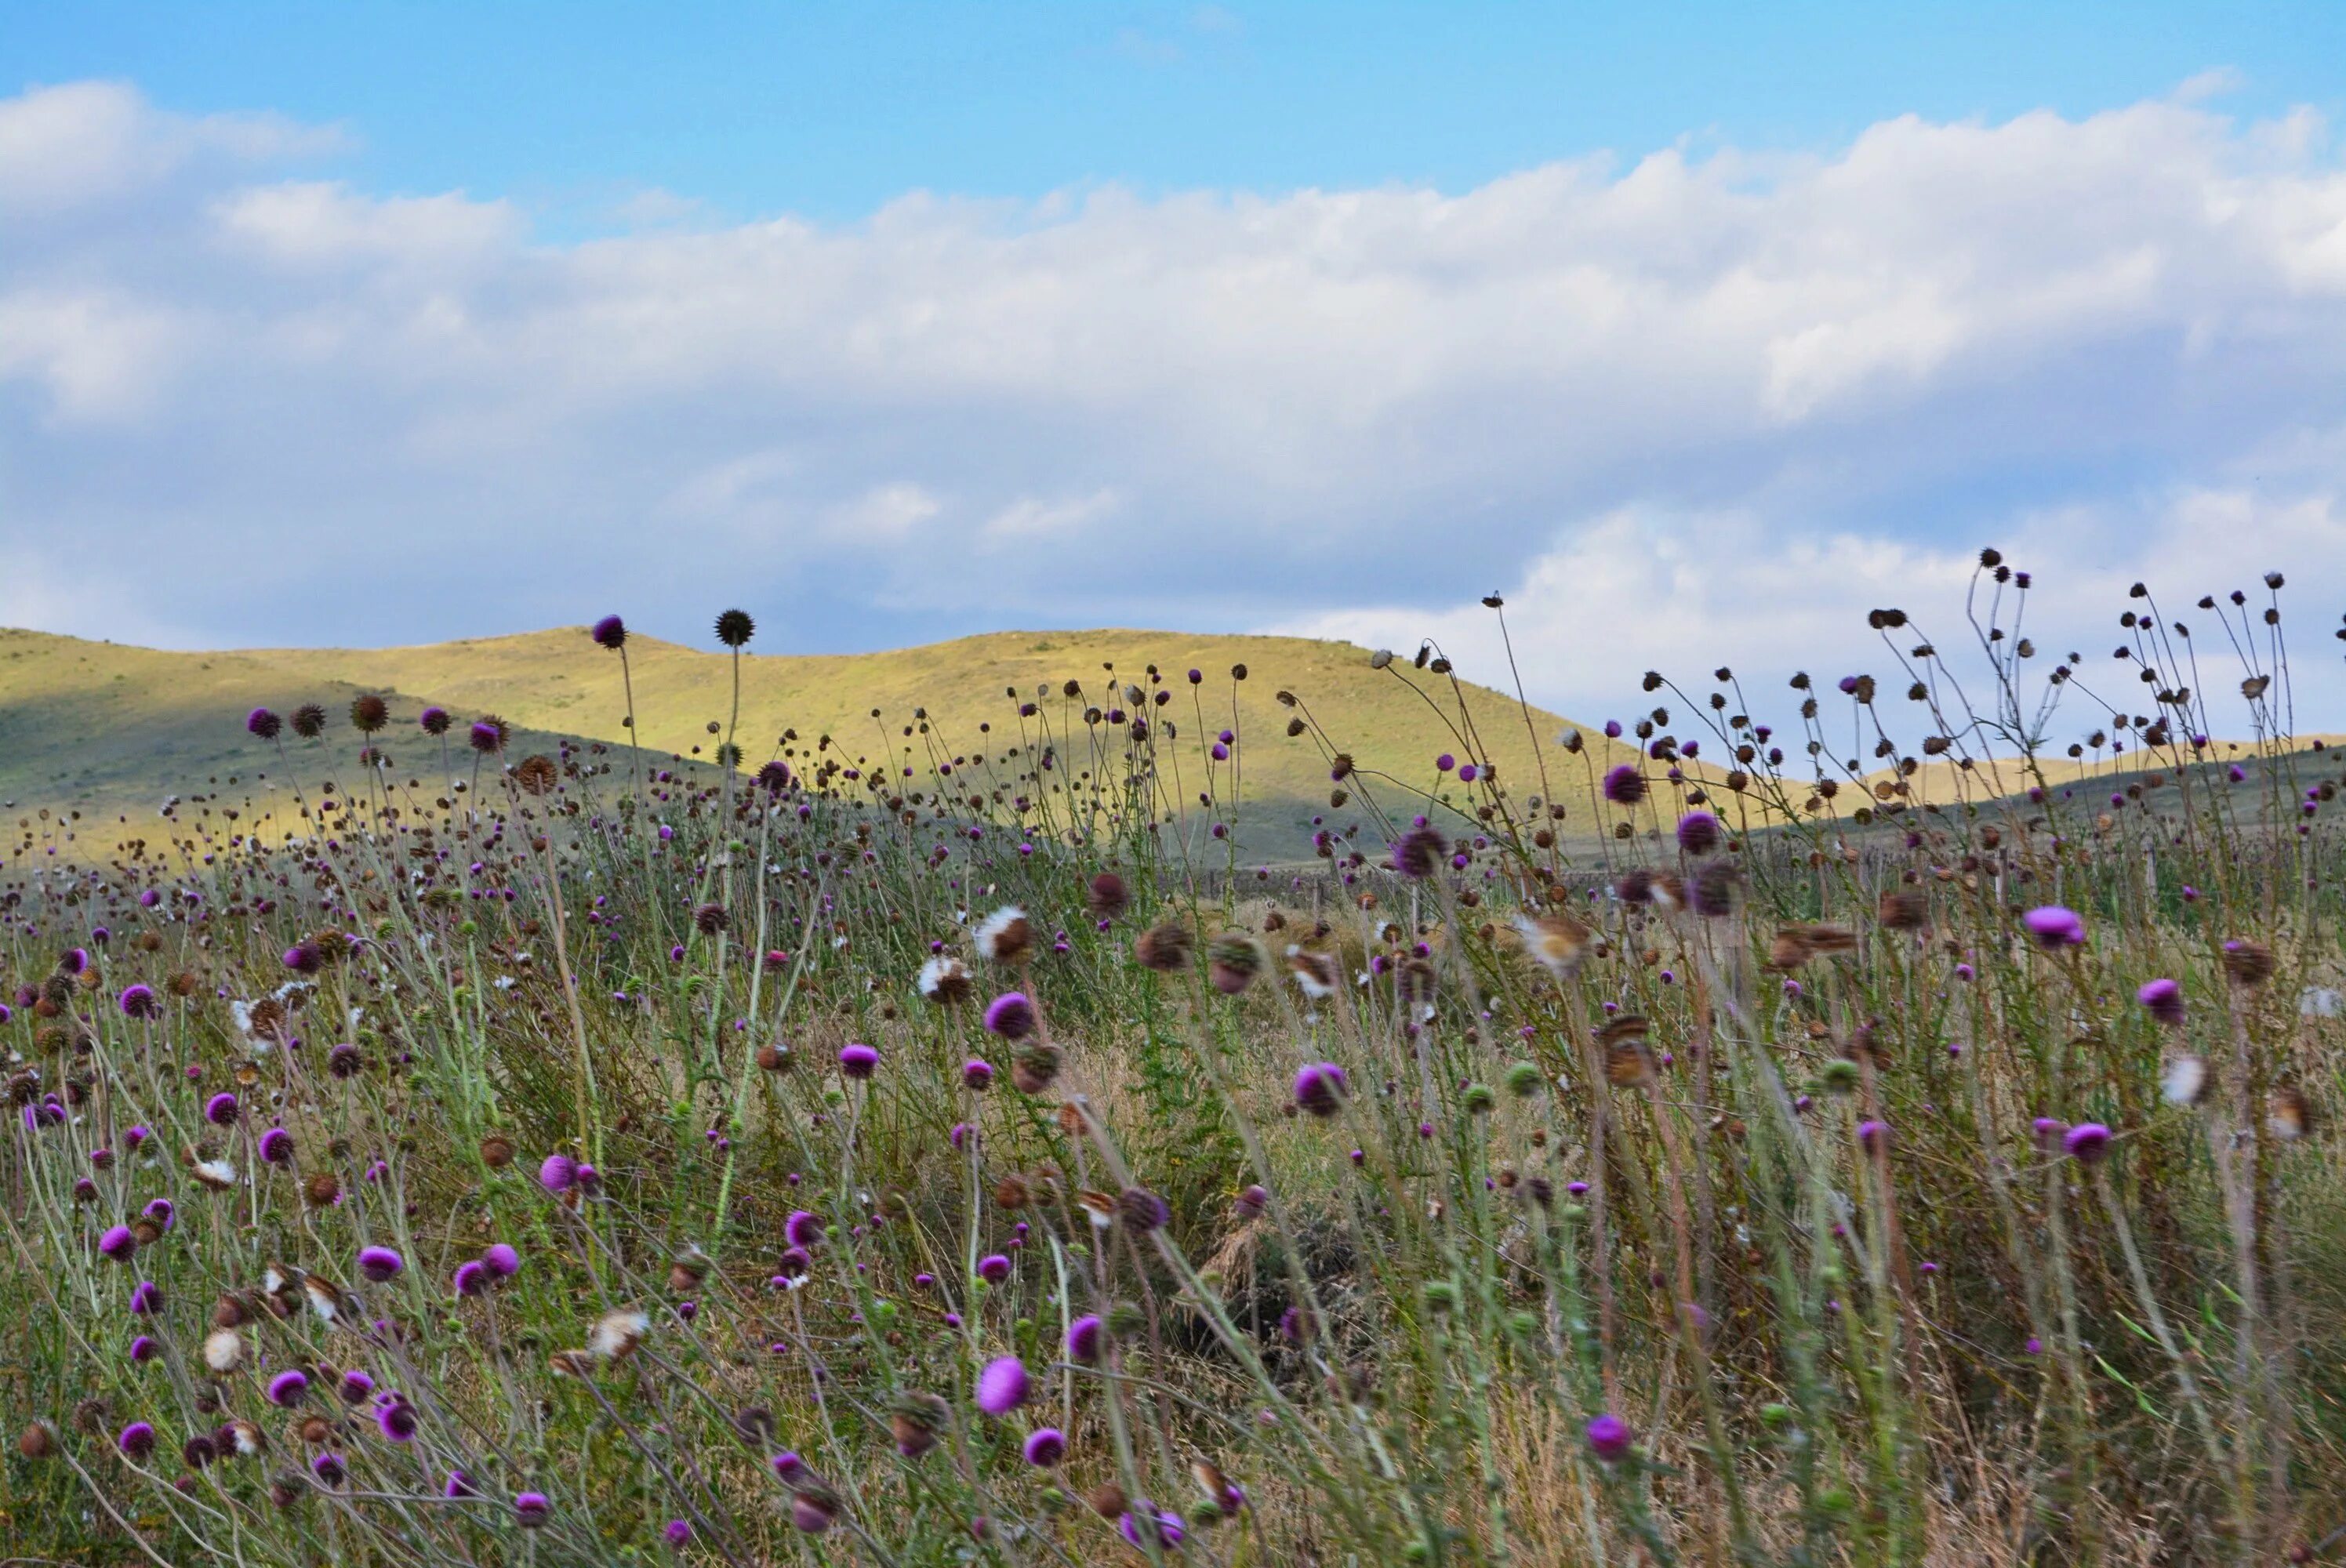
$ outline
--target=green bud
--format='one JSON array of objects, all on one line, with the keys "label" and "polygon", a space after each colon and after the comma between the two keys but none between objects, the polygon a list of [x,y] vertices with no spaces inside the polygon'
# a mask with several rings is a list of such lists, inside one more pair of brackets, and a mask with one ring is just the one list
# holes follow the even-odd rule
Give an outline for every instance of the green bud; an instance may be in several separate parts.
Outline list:
[{"label": "green bud", "polygon": [[1134,1303],[1121,1301],[1112,1305],[1106,1317],[1106,1325],[1113,1335],[1120,1339],[1128,1338],[1138,1333],[1145,1326],[1146,1319],[1142,1309]]},{"label": "green bud", "polygon": [[1504,1081],[1510,1093],[1519,1098],[1527,1098],[1538,1093],[1545,1084],[1542,1075],[1536,1065],[1528,1062],[1516,1062],[1506,1070]]},{"label": "green bud", "polygon": [[1428,1307],[1434,1311],[1446,1313],[1455,1309],[1459,1302],[1459,1294],[1454,1283],[1445,1278],[1427,1281],[1423,1289],[1423,1296]]},{"label": "green bud", "polygon": [[1837,1095],[1845,1095],[1854,1091],[1862,1081],[1858,1064],[1844,1057],[1827,1062],[1820,1071],[1819,1081],[1828,1092]]},{"label": "green bud", "polygon": [[1789,1405],[1780,1401],[1770,1401],[1760,1408],[1760,1414],[1763,1424],[1772,1429],[1780,1429],[1787,1425],[1792,1419],[1794,1411]]},{"label": "green bud", "polygon": [[1495,1095],[1487,1085],[1477,1084],[1469,1086],[1464,1092],[1464,1108],[1471,1114],[1479,1115],[1487,1114],[1495,1104]]}]

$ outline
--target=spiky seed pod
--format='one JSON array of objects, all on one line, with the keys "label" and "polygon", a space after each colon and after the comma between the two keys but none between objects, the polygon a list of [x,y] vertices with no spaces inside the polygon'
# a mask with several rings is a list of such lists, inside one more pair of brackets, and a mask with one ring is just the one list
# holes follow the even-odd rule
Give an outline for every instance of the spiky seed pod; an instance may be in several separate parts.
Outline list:
[{"label": "spiky seed pod", "polygon": [[310,1207],[321,1209],[332,1206],[340,1198],[341,1191],[338,1176],[331,1171],[321,1171],[308,1177],[304,1185],[304,1200]]},{"label": "spiky seed pod", "polygon": [[1268,963],[1268,956],[1260,942],[1249,933],[1233,932],[1217,936],[1208,946],[1209,979],[1215,988],[1225,994],[1237,995],[1248,989]]},{"label": "spiky seed pod", "polygon": [[514,771],[515,782],[522,791],[532,796],[543,796],[554,790],[559,783],[559,769],[551,758],[543,754],[531,754],[516,765]]},{"label": "spiky seed pod", "polygon": [[1878,901],[1877,916],[1880,924],[1886,929],[1895,931],[1912,931],[1921,929],[1927,923],[1929,911],[1927,898],[1922,892],[1911,890],[1891,890],[1883,892]]},{"label": "spiky seed pod", "polygon": [[734,607],[720,613],[716,618],[714,628],[717,640],[725,647],[738,650],[750,642],[755,631],[755,622],[747,612]]},{"label": "spiky seed pod", "polygon": [[716,902],[706,902],[694,907],[692,917],[696,929],[704,936],[714,936],[726,931],[729,924],[729,916],[723,905]]},{"label": "spiky seed pod", "polygon": [[915,1461],[935,1448],[949,1422],[949,1410],[944,1400],[931,1392],[909,1392],[900,1397],[891,1411],[891,1431],[901,1456]]},{"label": "spiky seed pod", "polygon": [[2248,989],[2259,986],[2270,979],[2278,966],[2275,955],[2268,946],[2251,940],[2237,939],[2224,942],[2223,963],[2228,977],[2236,984]]},{"label": "spiky seed pod", "polygon": [[36,1420],[26,1427],[20,1434],[16,1446],[20,1455],[30,1461],[45,1459],[56,1454],[57,1447],[57,1438],[54,1428],[46,1421]]},{"label": "spiky seed pod", "polygon": [[353,699],[349,709],[352,726],[362,734],[372,735],[381,731],[388,723],[390,715],[387,703],[381,696],[370,693],[361,695]]},{"label": "spiky seed pod", "polygon": [[511,1165],[515,1156],[515,1146],[510,1139],[500,1134],[491,1134],[482,1140],[479,1149],[481,1159],[490,1169],[502,1169]]},{"label": "spiky seed pod", "polygon": [[1128,905],[1129,894],[1124,880],[1112,871],[1102,871],[1091,879],[1086,890],[1087,905],[1096,919],[1113,920],[1121,916]]},{"label": "spiky seed pod", "polygon": [[795,1054],[786,1045],[778,1042],[770,1042],[760,1045],[756,1054],[756,1061],[761,1070],[770,1074],[779,1074],[790,1071],[795,1064]]},{"label": "spiky seed pod", "polygon": [[321,734],[327,720],[327,712],[321,706],[312,703],[298,707],[291,716],[290,723],[296,735],[303,738],[314,738]]},{"label": "spiky seed pod", "polygon": [[1708,863],[1697,873],[1690,893],[1691,905],[1699,915],[1713,919],[1724,918],[1733,913],[1741,873],[1731,861],[1721,860]]},{"label": "spiky seed pod", "polygon": [[1012,1082],[1023,1093],[1036,1096],[1046,1093],[1055,1082],[1062,1065],[1063,1055],[1059,1046],[1037,1040],[1025,1044],[1013,1058]]},{"label": "spiky seed pod", "polygon": [[1189,962],[1194,939],[1188,928],[1178,922],[1168,921],[1143,931],[1135,940],[1134,952],[1137,962],[1144,968],[1158,972],[1176,972],[1185,968]]},{"label": "spiky seed pod", "polygon": [[622,617],[615,614],[603,616],[590,627],[589,635],[597,645],[609,651],[618,651],[624,647],[627,633]]},{"label": "spiky seed pod", "polygon": [[1448,843],[1439,832],[1429,827],[1413,829],[1392,846],[1391,858],[1392,868],[1407,878],[1421,880],[1430,877],[1442,866],[1449,852]]}]

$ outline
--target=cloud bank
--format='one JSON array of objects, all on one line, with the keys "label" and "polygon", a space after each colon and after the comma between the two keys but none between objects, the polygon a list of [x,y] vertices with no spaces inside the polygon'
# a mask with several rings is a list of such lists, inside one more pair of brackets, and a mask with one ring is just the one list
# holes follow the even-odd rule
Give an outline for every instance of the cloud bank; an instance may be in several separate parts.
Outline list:
[{"label": "cloud bank", "polygon": [[2137,575],[2177,604],[2285,567],[2320,662],[2346,591],[2346,174],[2317,115],[2235,123],[2215,82],[2082,120],[2041,112],[2000,124],[1884,121],[1828,155],[1566,159],[1454,194],[1417,188],[1144,196],[1109,186],[1015,204],[913,192],[856,224],[693,227],[689,195],[638,204],[644,227],[553,245],[516,205],[454,192],[372,193],[332,178],[343,134],[266,116],[181,117],[116,82],[30,88],[0,112],[0,621],[185,646],[415,641],[627,613],[648,629],[695,640],[719,601],[752,607],[778,647],[872,647],[994,627],[1111,624],[1300,631],[1406,647],[1435,633],[1487,675],[1497,642],[1478,596],[1502,589],[1534,696],[1586,714],[1624,705],[1647,665],[1772,672],[1862,652],[1873,604],[1952,617],[1973,551],[1991,542],[2038,573],[2047,625],[2105,626]]}]

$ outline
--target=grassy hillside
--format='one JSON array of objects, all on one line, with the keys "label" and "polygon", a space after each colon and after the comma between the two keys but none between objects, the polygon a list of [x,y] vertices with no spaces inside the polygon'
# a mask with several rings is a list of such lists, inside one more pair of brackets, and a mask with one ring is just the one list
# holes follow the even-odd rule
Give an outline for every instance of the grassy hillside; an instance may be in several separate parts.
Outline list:
[{"label": "grassy hillside", "polygon": [[[1016,691],[1062,734],[1081,730],[1084,708],[1119,703],[1115,690],[1157,666],[1174,697],[1157,716],[1179,728],[1187,799],[1203,784],[1191,740],[1229,728],[1240,737],[1236,761],[1250,849],[1291,850],[1331,789],[1326,748],[1315,737],[1289,738],[1289,719],[1306,713],[1363,774],[1357,786],[1407,809],[1407,789],[1435,788],[1437,756],[1467,753],[1458,731],[1469,729],[1520,794],[1536,793],[1543,761],[1582,830],[1589,824],[1585,766],[1554,744],[1572,721],[1535,708],[1527,719],[1511,696],[1408,667],[1372,668],[1367,649],[1324,640],[1105,630],[1076,633],[1001,633],[903,650],[850,656],[744,655],[740,660],[740,740],[754,766],[795,729],[799,754],[828,734],[851,760],[912,745],[903,731],[923,709],[947,755],[1004,746],[1018,730]],[[243,733],[249,709],[319,702],[333,716],[320,756],[295,749],[299,767],[347,765],[358,744],[344,718],[351,698],[364,690],[387,696],[395,719],[383,742],[402,775],[429,776],[439,750],[413,728],[421,708],[439,703],[464,718],[494,711],[525,732],[621,742],[627,738],[621,662],[574,627],[397,648],[170,653],[23,631],[0,631],[0,795],[17,815],[80,809],[85,840],[151,811],[164,794],[254,784],[277,759]],[[711,758],[733,701],[731,657],[638,636],[627,645],[643,745],[662,753]],[[1592,735],[1591,759],[1600,768],[1636,755]],[[1293,710],[1277,701],[1282,689],[1300,699]]]}]

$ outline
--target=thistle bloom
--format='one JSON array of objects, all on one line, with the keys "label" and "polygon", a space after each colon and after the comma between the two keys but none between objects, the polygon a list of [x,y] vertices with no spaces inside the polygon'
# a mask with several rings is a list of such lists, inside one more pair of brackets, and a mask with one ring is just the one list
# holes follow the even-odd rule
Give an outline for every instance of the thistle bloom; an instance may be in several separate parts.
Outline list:
[{"label": "thistle bloom", "polygon": [[980,1058],[972,1058],[964,1063],[961,1073],[964,1086],[974,1091],[982,1091],[989,1087],[994,1076],[994,1070],[991,1064]]},{"label": "thistle bloom", "polygon": [[102,1255],[116,1262],[125,1262],[135,1253],[138,1245],[136,1237],[127,1226],[117,1225],[107,1229],[100,1237],[97,1246]]},{"label": "thistle bloom", "polygon": [[627,637],[627,630],[621,616],[615,614],[604,616],[594,623],[590,630],[590,636],[595,643],[607,650],[617,651],[623,647]]},{"label": "thistle bloom", "polygon": [[550,1521],[551,1504],[544,1494],[534,1492],[525,1492],[515,1495],[514,1506],[518,1522],[525,1527],[534,1528],[542,1526]]},{"label": "thistle bloom", "polygon": [[810,1211],[795,1210],[786,1218],[784,1228],[785,1241],[791,1247],[811,1249],[822,1239],[822,1224],[819,1217]]},{"label": "thistle bloom", "polygon": [[515,1249],[509,1245],[501,1242],[493,1244],[483,1251],[480,1261],[492,1275],[500,1279],[512,1278],[519,1271],[520,1258]]},{"label": "thistle bloom", "polygon": [[132,1421],[120,1430],[117,1439],[117,1449],[127,1457],[135,1461],[142,1460],[151,1453],[156,1444],[156,1433],[152,1424],[143,1421]]},{"label": "thistle bloom", "polygon": [[359,1270],[369,1281],[383,1284],[403,1271],[403,1258],[395,1249],[379,1246],[369,1246],[361,1250],[358,1260]]},{"label": "thistle bloom", "polygon": [[2082,944],[2086,940],[2083,919],[2074,911],[2063,906],[2050,905],[2032,909],[2024,915],[2023,923],[2039,945],[2048,951]]},{"label": "thistle bloom", "polygon": [[281,1127],[271,1127],[263,1133],[258,1142],[257,1151],[261,1160],[267,1164],[283,1166],[291,1163],[294,1154],[294,1141],[290,1132]]},{"label": "thistle bloom", "polygon": [[981,1259],[976,1267],[980,1278],[992,1284],[1000,1284],[1008,1278],[1012,1270],[1011,1261],[1007,1256],[1001,1254],[991,1254]]},{"label": "thistle bloom", "polygon": [[204,1113],[206,1120],[217,1125],[226,1125],[234,1122],[238,1117],[239,1103],[236,1095],[226,1092],[213,1095],[207,1103]]},{"label": "thistle bloom", "polygon": [[1676,831],[1680,850],[1689,856],[1698,857],[1708,855],[1718,847],[1721,838],[1720,823],[1714,815],[1705,809],[1688,812],[1680,819]]},{"label": "thistle bloom", "polygon": [[1067,1445],[1065,1434],[1056,1428],[1044,1427],[1028,1435],[1023,1445],[1023,1456],[1031,1466],[1046,1469],[1056,1467],[1064,1459]]},{"label": "thistle bloom", "polygon": [[1066,1345],[1069,1360],[1089,1366],[1098,1359],[1104,1338],[1104,1326],[1101,1319],[1096,1315],[1087,1314],[1072,1320],[1066,1331]]},{"label": "thistle bloom", "polygon": [[2180,987],[2175,980],[2160,977],[2146,983],[2137,992],[2137,1001],[2158,1023],[2172,1027],[2180,1027],[2184,1021],[2184,1007]]},{"label": "thistle bloom", "polygon": [[1007,1040],[1015,1041],[1023,1039],[1034,1033],[1036,1025],[1036,1014],[1029,999],[1022,993],[1009,992],[996,997],[986,1008],[984,1020],[985,1030]]},{"label": "thistle bloom", "polygon": [[157,1016],[162,1010],[155,991],[142,983],[133,983],[123,990],[118,996],[118,1006],[123,1015],[137,1020],[147,1020]]},{"label": "thistle bloom", "polygon": [[2098,1162],[2106,1154],[2113,1135],[2110,1128],[2102,1124],[2089,1122],[2071,1127],[2062,1140],[2067,1153],[2083,1164],[2090,1166]]},{"label": "thistle bloom", "polygon": [[1607,1412],[1597,1415],[1587,1423],[1585,1434],[1591,1450],[1599,1460],[1608,1464],[1617,1462],[1630,1453],[1634,1441],[1631,1430],[1617,1415]]},{"label": "thistle bloom", "polygon": [[868,1080],[872,1076],[879,1064],[880,1054],[872,1046],[859,1043],[851,1043],[842,1048],[838,1054],[839,1064],[843,1074],[851,1079]]},{"label": "thistle bloom", "polygon": [[454,1270],[452,1282],[454,1292],[459,1298],[471,1298],[485,1294],[491,1283],[488,1271],[479,1260],[469,1260],[462,1264]]},{"label": "thistle bloom", "polygon": [[300,1401],[306,1392],[309,1383],[308,1376],[297,1369],[290,1369],[278,1374],[270,1380],[267,1387],[267,1398],[270,1403],[282,1407],[289,1407]]},{"label": "thistle bloom", "polygon": [[567,1155],[556,1153],[547,1156],[541,1165],[538,1175],[539,1183],[547,1192],[557,1194],[566,1191],[577,1184],[579,1174],[578,1163]]},{"label": "thistle bloom", "polygon": [[1335,1064],[1323,1062],[1306,1065],[1297,1073],[1293,1085],[1293,1097],[1298,1107],[1309,1114],[1321,1117],[1333,1116],[1341,1108],[1347,1091],[1348,1081],[1344,1071]]},{"label": "thistle bloom", "polygon": [[1024,1403],[1028,1397],[1030,1383],[1027,1370],[1016,1357],[1006,1356],[994,1359],[982,1370],[975,1387],[975,1402],[982,1411],[989,1416],[1001,1417]]},{"label": "thistle bloom", "polygon": [[1606,799],[1615,804],[1632,808],[1644,799],[1647,792],[1646,779],[1634,764],[1621,763],[1609,769],[1603,778],[1602,791]]}]

